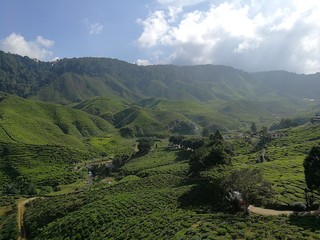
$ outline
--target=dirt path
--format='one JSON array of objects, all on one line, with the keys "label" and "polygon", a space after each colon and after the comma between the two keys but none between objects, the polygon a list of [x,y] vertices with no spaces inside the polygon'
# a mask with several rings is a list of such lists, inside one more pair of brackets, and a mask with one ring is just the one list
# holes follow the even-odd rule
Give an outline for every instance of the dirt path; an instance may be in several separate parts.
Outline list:
[{"label": "dirt path", "polygon": [[17,204],[18,210],[17,218],[18,224],[19,233],[18,240],[26,240],[25,234],[23,221],[23,217],[25,209],[25,204],[29,202],[30,201],[34,200],[36,197],[32,198],[23,199],[19,200]]},{"label": "dirt path", "polygon": [[275,216],[284,215],[288,216],[293,215],[304,216],[319,215],[319,210],[315,211],[296,212],[294,211],[283,211],[277,210],[265,209],[257,207],[250,205],[248,208],[249,212],[252,213],[267,216]]}]

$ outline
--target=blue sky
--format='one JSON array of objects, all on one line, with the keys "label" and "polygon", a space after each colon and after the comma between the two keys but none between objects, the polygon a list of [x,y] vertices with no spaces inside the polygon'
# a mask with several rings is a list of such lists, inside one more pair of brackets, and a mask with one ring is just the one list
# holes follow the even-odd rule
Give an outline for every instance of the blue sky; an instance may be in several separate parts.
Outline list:
[{"label": "blue sky", "polygon": [[55,58],[93,56],[117,58],[128,62],[142,64],[172,64],[185,65],[208,64],[220,64],[232,66],[246,71],[285,70],[301,73],[314,73],[320,71],[320,0],[228,0],[149,0],[58,0],[52,1],[30,0],[1,0],[0,7],[0,50],[15,53],[47,61]]}]

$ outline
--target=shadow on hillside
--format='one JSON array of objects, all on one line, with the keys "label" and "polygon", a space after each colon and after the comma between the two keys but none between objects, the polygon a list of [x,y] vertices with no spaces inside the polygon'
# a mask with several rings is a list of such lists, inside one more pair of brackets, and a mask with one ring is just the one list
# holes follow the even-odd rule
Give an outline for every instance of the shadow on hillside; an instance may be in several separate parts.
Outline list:
[{"label": "shadow on hillside", "polygon": [[218,187],[204,179],[194,179],[185,183],[188,185],[192,184],[193,185],[189,191],[180,196],[178,200],[181,208],[187,209],[191,209],[195,210],[200,213],[221,210],[222,208],[222,194]]},{"label": "shadow on hillside", "polygon": [[190,152],[186,150],[184,150],[180,151],[182,150],[178,151],[175,153],[176,157],[175,161],[177,162],[181,161],[185,161],[190,159]]},{"label": "shadow on hillside", "polygon": [[296,216],[292,215],[294,216],[290,216],[289,220],[290,224],[295,225],[302,228],[307,229],[311,231],[313,231],[320,230],[320,218],[317,216]]},{"label": "shadow on hillside", "polygon": [[176,162],[189,160],[190,159],[190,155],[191,155],[190,151],[182,149],[173,149],[167,148],[163,151],[170,152],[174,152],[176,156],[175,162],[176,160]]}]

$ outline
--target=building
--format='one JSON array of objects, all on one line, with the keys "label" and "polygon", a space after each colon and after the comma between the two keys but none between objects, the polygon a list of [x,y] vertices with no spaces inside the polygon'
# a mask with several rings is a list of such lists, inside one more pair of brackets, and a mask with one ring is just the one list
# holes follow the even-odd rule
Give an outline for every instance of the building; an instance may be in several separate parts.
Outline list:
[{"label": "building", "polygon": [[310,122],[315,123],[320,123],[320,113],[318,113],[314,115],[316,116],[310,120],[312,121]]}]

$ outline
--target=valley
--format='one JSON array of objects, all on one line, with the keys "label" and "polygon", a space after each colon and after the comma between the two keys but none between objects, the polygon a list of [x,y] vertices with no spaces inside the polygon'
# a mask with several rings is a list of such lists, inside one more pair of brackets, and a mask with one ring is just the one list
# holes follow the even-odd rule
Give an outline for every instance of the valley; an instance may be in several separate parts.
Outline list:
[{"label": "valley", "polygon": [[[307,191],[310,181],[306,174],[306,159],[320,146],[320,124],[310,120],[320,111],[320,101],[318,93],[320,86],[320,73],[310,75],[298,74],[281,71],[249,73],[229,67],[212,65],[190,66],[159,65],[139,66],[114,59],[100,58],[82,58],[62,59],[52,62],[43,62],[0,51],[0,240],[13,239],[215,239],[320,239],[320,221],[318,216],[301,216],[295,212],[314,211],[319,208],[320,198],[317,184]],[[295,214],[270,216],[267,209]]]}]

